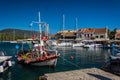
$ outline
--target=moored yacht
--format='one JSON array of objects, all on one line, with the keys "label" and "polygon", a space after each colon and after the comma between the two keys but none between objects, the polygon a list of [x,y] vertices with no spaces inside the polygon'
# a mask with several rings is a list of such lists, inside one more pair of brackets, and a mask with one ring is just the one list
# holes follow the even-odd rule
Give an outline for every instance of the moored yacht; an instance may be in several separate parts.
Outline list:
[{"label": "moored yacht", "polygon": [[89,40],[91,41],[85,41],[85,45],[82,47],[87,48],[99,48],[103,47],[102,44],[98,44],[93,41]]},{"label": "moored yacht", "polygon": [[71,47],[72,45],[72,43],[70,42],[60,42],[62,43],[58,43],[57,46],[60,47]]},{"label": "moored yacht", "polygon": [[82,42],[78,42],[80,43],[75,43],[73,44],[73,48],[76,47],[83,47],[84,45],[84,43]]}]

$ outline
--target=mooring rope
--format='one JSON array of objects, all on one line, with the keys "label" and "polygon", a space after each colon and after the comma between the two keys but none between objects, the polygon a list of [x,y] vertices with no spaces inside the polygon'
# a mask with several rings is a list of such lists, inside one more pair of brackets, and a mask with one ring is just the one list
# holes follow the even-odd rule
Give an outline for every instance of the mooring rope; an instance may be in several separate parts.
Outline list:
[{"label": "mooring rope", "polygon": [[78,68],[81,68],[79,66],[75,64],[70,61],[68,61],[68,60],[63,58],[63,57],[60,56],[60,58],[61,58],[65,61],[69,63]]}]

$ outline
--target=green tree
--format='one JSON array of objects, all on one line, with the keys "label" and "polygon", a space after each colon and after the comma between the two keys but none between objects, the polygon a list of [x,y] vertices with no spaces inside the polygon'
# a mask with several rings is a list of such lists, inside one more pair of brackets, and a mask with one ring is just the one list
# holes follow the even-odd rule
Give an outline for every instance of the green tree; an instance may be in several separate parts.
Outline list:
[{"label": "green tree", "polygon": [[[0,34],[0,41],[12,41],[13,39],[13,35],[11,34],[3,33],[5,34]],[[15,40],[20,39],[24,39],[24,36],[22,36],[18,35],[20,36],[15,36]]]},{"label": "green tree", "polygon": [[108,33],[110,39],[115,39],[115,36],[117,28],[113,28],[115,29],[113,31],[109,31],[109,35]]}]

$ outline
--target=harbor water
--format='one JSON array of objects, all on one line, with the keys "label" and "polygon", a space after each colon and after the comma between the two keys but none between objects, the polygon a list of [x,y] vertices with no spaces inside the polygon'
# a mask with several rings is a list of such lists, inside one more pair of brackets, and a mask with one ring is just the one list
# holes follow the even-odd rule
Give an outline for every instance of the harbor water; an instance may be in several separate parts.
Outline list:
[{"label": "harbor water", "polygon": [[60,57],[58,59],[57,64],[55,68],[51,67],[44,67],[34,66],[22,65],[15,62],[15,56],[18,50],[22,49],[23,48],[27,49],[28,47],[29,49],[29,45],[28,44],[14,43],[10,43],[4,42],[6,43],[1,42],[0,45],[0,51],[2,51],[6,52],[6,55],[12,56],[12,67],[5,71],[4,73],[0,74],[0,80],[37,80],[39,77],[40,76],[45,74],[48,73],[61,72],[75,70],[80,69],[91,68],[95,67],[97,68],[101,68],[103,66],[104,62],[106,62],[107,61],[110,54],[112,54],[113,51],[111,49],[95,48],[84,48],[80,47],[74,48],[64,48],[66,47],[57,48],[58,52],[60,53]]}]

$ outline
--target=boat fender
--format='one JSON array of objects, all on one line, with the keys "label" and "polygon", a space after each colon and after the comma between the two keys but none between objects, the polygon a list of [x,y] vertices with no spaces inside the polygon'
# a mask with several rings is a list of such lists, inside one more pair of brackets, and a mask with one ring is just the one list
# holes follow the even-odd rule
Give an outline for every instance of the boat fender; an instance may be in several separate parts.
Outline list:
[{"label": "boat fender", "polygon": [[70,59],[73,60],[74,58],[74,56],[70,56]]},{"label": "boat fender", "polygon": [[12,62],[10,61],[8,61],[8,66],[12,66]]},{"label": "boat fender", "polygon": [[25,63],[28,64],[30,63],[30,60],[26,60]]},{"label": "boat fender", "polygon": [[42,58],[37,58],[37,61],[40,61],[41,59]]},{"label": "boat fender", "polygon": [[4,70],[3,66],[0,66],[0,72],[1,74]]}]

